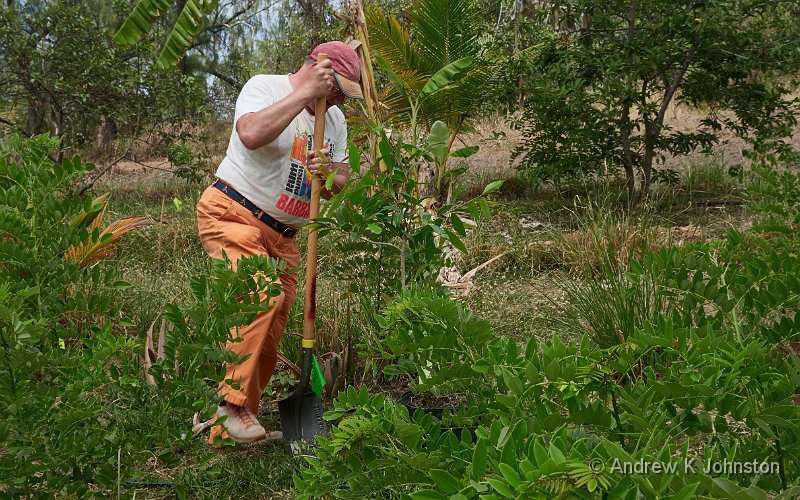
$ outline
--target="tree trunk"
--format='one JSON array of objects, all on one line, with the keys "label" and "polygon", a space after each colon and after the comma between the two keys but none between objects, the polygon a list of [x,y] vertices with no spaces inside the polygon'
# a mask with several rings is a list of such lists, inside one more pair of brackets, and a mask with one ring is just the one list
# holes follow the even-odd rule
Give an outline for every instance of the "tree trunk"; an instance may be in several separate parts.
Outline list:
[{"label": "tree trunk", "polygon": [[652,166],[655,155],[655,143],[660,133],[655,131],[657,127],[653,126],[645,126],[645,150],[641,166],[642,168],[642,177],[639,192],[639,201],[643,200],[648,197],[652,174]]},{"label": "tree trunk", "polygon": [[41,133],[44,120],[44,112],[41,100],[36,100],[36,99],[29,103],[27,110],[27,132],[30,137]]},{"label": "tree trunk", "polygon": [[110,157],[113,153],[113,147],[115,143],[117,135],[117,125],[114,119],[107,116],[103,115],[97,129],[93,143],[93,154],[96,159]]},{"label": "tree trunk", "polygon": [[[628,202],[629,207],[635,202],[635,174],[630,135],[632,128],[630,121],[630,97],[624,96],[625,101],[623,105],[623,110],[620,125],[619,125],[624,154],[624,167],[626,175],[626,185],[629,197]],[[632,43],[635,33],[635,24],[638,7],[638,3],[634,1],[629,5],[628,20],[627,39],[628,43]],[[633,60],[632,56],[629,52],[626,58],[629,65],[633,66]]]},{"label": "tree trunk", "polygon": [[635,194],[635,175],[633,157],[631,146],[630,132],[631,128],[629,113],[630,111],[630,105],[627,101],[623,106],[623,110],[618,127],[620,131],[620,138],[623,148],[623,165],[626,176],[626,186],[629,198],[629,205],[633,202]]},{"label": "tree trunk", "polygon": [[593,41],[592,32],[592,18],[591,13],[588,9],[586,12],[581,13],[580,21],[581,41],[585,47],[591,47]]},{"label": "tree trunk", "polygon": [[[519,18],[522,8],[522,0],[515,0],[514,5],[514,23],[513,27],[514,31],[514,52],[516,55],[519,51]],[[525,99],[523,74],[520,72],[517,79],[518,97],[518,108],[520,112],[524,111],[524,103]]]},{"label": "tree trunk", "polygon": [[[307,23],[311,26],[324,26],[324,11],[326,4],[326,0],[297,0],[297,2],[300,6]],[[323,42],[328,41],[322,39],[317,30],[312,30],[313,35],[309,42],[309,49]]]},{"label": "tree trunk", "polygon": [[649,193],[650,183],[652,175],[652,167],[655,156],[655,146],[663,130],[663,126],[667,110],[682,82],[688,68],[694,59],[695,49],[694,43],[684,55],[681,66],[673,71],[672,78],[668,83],[665,90],[663,100],[655,119],[645,125],[645,151],[642,164],[643,174],[639,195],[640,199],[644,199]]}]

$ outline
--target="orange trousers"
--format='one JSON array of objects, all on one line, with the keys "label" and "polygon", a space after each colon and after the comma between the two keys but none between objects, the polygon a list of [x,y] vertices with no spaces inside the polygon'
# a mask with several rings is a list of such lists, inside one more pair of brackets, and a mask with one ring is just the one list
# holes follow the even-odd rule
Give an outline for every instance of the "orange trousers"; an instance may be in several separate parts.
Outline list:
[{"label": "orange trousers", "polygon": [[[290,310],[295,298],[297,281],[297,274],[282,274],[279,279],[283,287],[282,293],[270,299],[270,310],[258,314],[251,324],[231,329],[231,338],[242,337],[241,341],[227,343],[227,347],[240,357],[251,355],[248,359],[239,364],[227,364],[225,379],[231,379],[238,382],[239,388],[235,389],[224,383],[220,383],[219,392],[227,402],[241,406],[247,406],[257,416],[262,393],[276,368],[278,344],[288,320]],[[243,256],[263,255],[287,261],[289,269],[296,269],[299,262],[299,250],[295,238],[286,238],[259,220],[249,211],[212,186],[205,190],[197,205],[197,214],[199,234],[204,249],[212,258],[221,259],[223,250],[235,267],[238,260]]]}]

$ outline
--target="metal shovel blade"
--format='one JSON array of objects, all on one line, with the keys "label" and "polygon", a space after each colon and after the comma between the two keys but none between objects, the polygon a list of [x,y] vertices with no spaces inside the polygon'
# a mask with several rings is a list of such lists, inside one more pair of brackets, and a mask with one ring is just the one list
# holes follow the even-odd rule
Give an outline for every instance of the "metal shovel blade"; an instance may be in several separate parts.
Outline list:
[{"label": "metal shovel blade", "polygon": [[314,392],[298,395],[293,395],[286,399],[278,402],[279,413],[284,440],[290,443],[296,441],[314,442],[315,436],[327,434],[327,427],[322,417],[324,410],[322,401]]}]

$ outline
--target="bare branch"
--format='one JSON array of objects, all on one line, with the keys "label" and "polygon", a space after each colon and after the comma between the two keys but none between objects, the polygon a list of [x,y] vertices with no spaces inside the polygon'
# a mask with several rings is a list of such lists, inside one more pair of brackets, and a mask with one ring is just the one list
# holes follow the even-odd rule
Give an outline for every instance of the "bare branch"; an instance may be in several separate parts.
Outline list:
[{"label": "bare branch", "polygon": [[206,68],[201,68],[201,71],[211,75],[221,80],[235,89],[240,90],[243,86],[240,82],[233,77],[220,73],[218,71]]},{"label": "bare branch", "polygon": [[694,42],[684,56],[682,63],[680,68],[673,71],[673,78],[668,88],[666,89],[662,103],[657,116],[656,125],[660,129],[663,123],[666,112],[671,101],[682,82],[688,68],[693,61],[696,48]]}]

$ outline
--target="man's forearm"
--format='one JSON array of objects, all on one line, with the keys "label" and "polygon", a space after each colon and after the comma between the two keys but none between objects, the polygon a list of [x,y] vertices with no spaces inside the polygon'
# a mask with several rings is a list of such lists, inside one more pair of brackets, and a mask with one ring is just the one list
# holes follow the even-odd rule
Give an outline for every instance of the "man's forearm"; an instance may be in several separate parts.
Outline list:
[{"label": "man's forearm", "polygon": [[254,150],[271,143],[285,130],[296,116],[301,112],[311,99],[304,88],[292,92],[283,99],[259,111],[242,115],[236,122],[236,130],[242,143],[247,149]]}]

